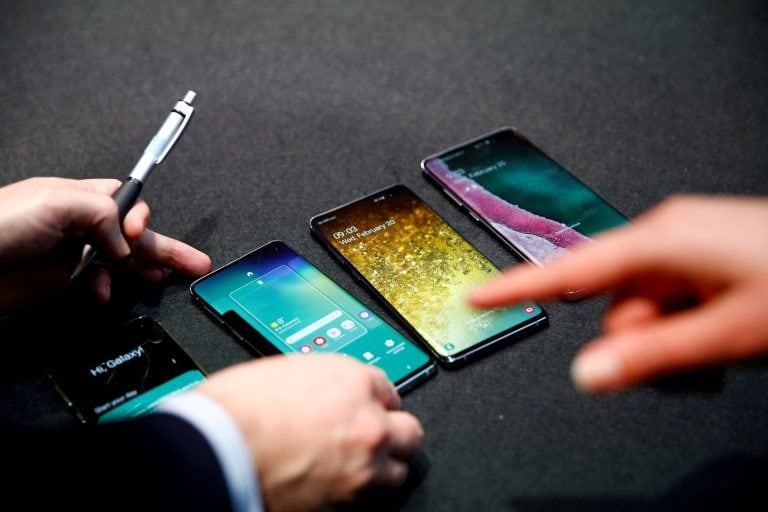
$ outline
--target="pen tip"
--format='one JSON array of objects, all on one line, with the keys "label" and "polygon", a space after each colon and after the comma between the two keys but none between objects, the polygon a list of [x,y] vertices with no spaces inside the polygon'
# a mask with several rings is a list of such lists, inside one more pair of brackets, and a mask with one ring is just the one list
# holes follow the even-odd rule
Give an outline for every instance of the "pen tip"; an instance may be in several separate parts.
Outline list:
[{"label": "pen tip", "polygon": [[194,100],[196,96],[196,92],[189,90],[186,94],[183,99],[184,102],[191,105]]}]

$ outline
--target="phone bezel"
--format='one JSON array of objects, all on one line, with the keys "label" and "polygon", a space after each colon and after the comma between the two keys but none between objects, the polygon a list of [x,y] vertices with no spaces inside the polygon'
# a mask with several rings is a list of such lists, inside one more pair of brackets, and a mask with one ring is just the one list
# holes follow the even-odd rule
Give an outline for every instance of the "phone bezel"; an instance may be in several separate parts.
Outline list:
[{"label": "phone bezel", "polygon": [[[115,347],[118,352],[129,349],[134,346],[140,336],[144,339],[149,339],[148,332],[151,328],[153,334],[159,333],[162,337],[163,341],[173,348],[175,358],[183,358],[189,367],[164,381],[164,383],[190,370],[197,370],[207,379],[208,373],[181,345],[165,328],[159,321],[148,315],[142,315],[112,326],[102,327],[82,333],[87,339],[79,342],[87,347],[95,346],[97,340],[104,338],[111,340],[117,339],[121,344],[119,349]],[[81,423],[96,423],[106,414],[113,409],[109,409],[98,414],[88,409],[86,401],[80,400],[78,396],[86,394],[86,389],[76,389],[69,387],[75,385],[70,382],[73,377],[65,372],[71,372],[72,368],[62,366],[62,362],[57,359],[46,364],[46,375],[56,391]],[[137,398],[156,388],[152,387],[131,398]]]},{"label": "phone bezel", "polygon": [[[189,287],[191,296],[205,311],[222,325],[258,357],[278,355],[286,355],[280,349],[246,321],[235,311],[231,310],[223,314],[219,313],[199,295],[195,289],[198,284],[217,273],[224,271],[243,260],[252,257],[258,253],[265,253],[271,249],[276,251],[285,250],[304,260],[316,270],[332,281],[338,287],[359,302],[359,300],[323,272],[312,263],[282,240],[271,240],[228,263],[223,265],[192,282]],[[394,384],[401,395],[406,393],[435,374],[437,367],[429,352],[426,352],[427,360],[423,365],[413,370]]]},{"label": "phone bezel", "polygon": [[[536,258],[495,229],[486,217],[469,205],[464,202],[461,197],[457,197],[452,190],[448,190],[446,185],[429,170],[426,165],[429,161],[442,158],[447,154],[477,143],[497,136],[503,133],[508,133],[513,137],[524,141],[550,160],[556,164],[582,187],[592,193],[622,216],[629,220],[627,216],[574,174],[566,167],[536,144],[524,134],[514,127],[510,126],[503,126],[476,137],[472,138],[423,158],[420,163],[422,174],[427,180],[435,186],[457,206],[468,214],[508,247],[519,259],[540,267],[544,267],[547,263]],[[583,295],[584,291],[573,291],[568,295]]]},{"label": "phone bezel", "polygon": [[390,302],[356,269],[352,265],[320,231],[318,227],[326,218],[343,209],[362,202],[369,201],[378,196],[386,194],[393,194],[396,189],[405,190],[414,196],[469,244],[474,247],[471,243],[416,193],[404,184],[396,183],[335,207],[312,217],[309,222],[311,232],[347,271],[351,272],[379,302],[385,306],[420,344],[425,347],[440,364],[447,369],[457,369],[466,365],[537,331],[542,329],[548,325],[548,314],[542,307],[540,314],[530,318],[528,322],[519,324],[493,337],[481,341],[459,353],[450,355],[441,354],[434,349]]}]

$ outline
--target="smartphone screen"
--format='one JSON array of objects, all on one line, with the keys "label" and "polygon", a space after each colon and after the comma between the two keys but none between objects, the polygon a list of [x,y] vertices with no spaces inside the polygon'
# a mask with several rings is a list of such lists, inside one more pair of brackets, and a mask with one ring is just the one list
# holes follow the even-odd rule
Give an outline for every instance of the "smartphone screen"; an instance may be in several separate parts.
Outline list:
[{"label": "smartphone screen", "polygon": [[50,357],[49,375],[56,388],[83,422],[105,423],[122,420],[146,414],[174,395],[198,384],[205,379],[205,372],[178,344],[158,322],[148,317],[140,317],[121,325],[108,329],[101,329],[78,339],[76,343],[67,344]]},{"label": "smartphone screen", "polygon": [[491,262],[409,189],[402,185],[396,185],[312,218],[310,223],[312,231],[392,309],[431,350],[441,363],[449,367],[467,362],[506,342],[546,325],[547,316],[540,306],[532,302],[525,302],[503,309],[479,310],[471,307],[466,300],[467,290],[500,272]]},{"label": "smartphone screen", "polygon": [[281,241],[273,241],[195,281],[191,286],[191,293],[205,308],[260,354],[283,353],[287,354],[340,353],[381,368],[402,393],[433,374],[436,368],[430,356]]},{"label": "smartphone screen", "polygon": [[514,129],[506,127],[425,159],[421,163],[422,170],[440,186],[445,193],[509,245],[520,257],[532,263],[539,265],[602,232],[629,222],[626,217]]}]

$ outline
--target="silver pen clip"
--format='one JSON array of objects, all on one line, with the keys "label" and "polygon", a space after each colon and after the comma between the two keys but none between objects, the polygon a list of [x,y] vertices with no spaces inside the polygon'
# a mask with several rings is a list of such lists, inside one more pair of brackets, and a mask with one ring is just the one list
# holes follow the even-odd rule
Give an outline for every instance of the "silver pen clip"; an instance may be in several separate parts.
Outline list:
[{"label": "silver pen clip", "polygon": [[197,94],[193,91],[188,91],[182,100],[177,101],[172,110],[174,112],[181,116],[181,122],[176,128],[172,136],[166,142],[162,151],[155,161],[156,165],[162,162],[168,154],[184,131],[194,112],[194,107],[191,105]]}]

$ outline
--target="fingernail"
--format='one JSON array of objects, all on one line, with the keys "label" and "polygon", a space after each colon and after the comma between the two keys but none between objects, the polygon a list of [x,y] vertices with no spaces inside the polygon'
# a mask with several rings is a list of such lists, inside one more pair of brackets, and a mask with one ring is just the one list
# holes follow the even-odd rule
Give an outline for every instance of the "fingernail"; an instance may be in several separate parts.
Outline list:
[{"label": "fingernail", "polygon": [[592,350],[581,355],[576,358],[571,367],[571,377],[575,384],[581,389],[588,392],[612,389],[617,388],[617,382],[621,376],[621,361],[617,354],[611,350]]}]

